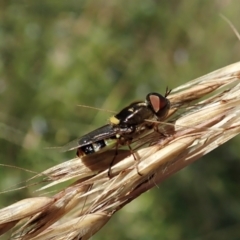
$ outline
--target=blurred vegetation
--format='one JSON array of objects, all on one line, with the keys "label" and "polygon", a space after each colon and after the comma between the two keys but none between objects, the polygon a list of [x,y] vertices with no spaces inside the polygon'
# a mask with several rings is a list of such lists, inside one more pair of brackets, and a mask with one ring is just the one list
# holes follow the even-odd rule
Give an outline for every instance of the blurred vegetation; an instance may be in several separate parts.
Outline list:
[{"label": "blurred vegetation", "polygon": [[[173,88],[181,84],[239,60],[240,43],[226,22],[218,15],[221,13],[231,20],[240,32],[239,18],[240,2],[228,0],[164,1],[149,0],[131,1],[101,0],[97,1],[83,0],[56,1],[2,0],[0,4],[0,157],[0,163],[28,169],[38,172],[75,156],[74,152],[63,154],[55,150],[47,150],[46,147],[60,146],[106,123],[110,113],[80,107],[76,105],[81,104],[117,111],[130,102],[137,99],[144,99],[147,93],[154,91],[164,93],[166,87]],[[240,183],[239,138],[236,138],[185,169],[127,206],[112,219],[93,239],[162,239],[166,240],[197,239],[240,239]],[[0,167],[1,191],[14,188],[16,184],[25,180],[31,175],[22,170],[4,166]],[[0,203],[2,207],[31,195],[32,191],[26,189],[1,194]]]}]

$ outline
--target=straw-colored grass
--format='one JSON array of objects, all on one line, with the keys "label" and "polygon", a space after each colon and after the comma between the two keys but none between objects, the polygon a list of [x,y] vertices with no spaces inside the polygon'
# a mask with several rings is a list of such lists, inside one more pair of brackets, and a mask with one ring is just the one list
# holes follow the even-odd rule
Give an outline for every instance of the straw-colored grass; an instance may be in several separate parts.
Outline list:
[{"label": "straw-colored grass", "polygon": [[42,173],[49,182],[41,190],[47,189],[54,185],[71,180],[71,184],[51,197],[38,197],[25,199],[5,208],[0,211],[0,232],[3,233],[13,229],[12,239],[45,239],[88,239],[98,231],[102,226],[106,224],[114,213],[143,193],[161,182],[176,172],[188,165],[235,136],[240,132],[240,61],[183,85],[173,90],[169,98],[171,102],[171,109],[166,123],[159,123],[159,132],[154,131],[150,132],[136,142],[133,146],[138,147],[144,145],[133,153],[140,160],[136,162],[129,150],[120,149],[117,158],[118,163],[111,168],[111,178],[108,177],[108,167],[115,150],[106,151],[94,157],[83,159],[83,163],[78,157],[53,167]]}]

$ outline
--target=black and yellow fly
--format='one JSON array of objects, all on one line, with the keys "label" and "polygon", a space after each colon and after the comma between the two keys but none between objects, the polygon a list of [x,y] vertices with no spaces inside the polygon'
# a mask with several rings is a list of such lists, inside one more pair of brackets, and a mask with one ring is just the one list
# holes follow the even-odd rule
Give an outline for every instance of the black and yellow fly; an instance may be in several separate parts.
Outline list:
[{"label": "black and yellow fly", "polygon": [[[170,102],[167,97],[171,91],[166,91],[165,97],[158,93],[149,93],[146,97],[145,101],[137,101],[132,103],[128,106],[124,108],[118,113],[109,119],[109,123],[83,136],[79,139],[67,144],[64,148],[68,151],[72,150],[77,149],[77,156],[81,157],[88,156],[92,154],[98,154],[106,151],[110,149],[116,149],[116,154],[119,147],[124,146],[129,146],[130,150],[130,144],[135,137],[140,135],[148,129],[152,129],[155,125],[154,121],[158,121],[166,117],[170,108]],[[111,165],[110,163],[110,168],[114,164],[114,156]]]}]

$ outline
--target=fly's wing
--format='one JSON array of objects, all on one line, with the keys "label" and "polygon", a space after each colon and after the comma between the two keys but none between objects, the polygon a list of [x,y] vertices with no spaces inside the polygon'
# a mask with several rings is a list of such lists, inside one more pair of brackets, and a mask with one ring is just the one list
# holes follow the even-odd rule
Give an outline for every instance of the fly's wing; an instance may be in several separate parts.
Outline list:
[{"label": "fly's wing", "polygon": [[100,140],[113,137],[117,134],[118,130],[118,128],[114,128],[112,125],[108,124],[107,124],[83,136],[79,139],[74,140],[71,142],[62,147],[61,148],[61,152],[64,152],[76,149],[83,146],[93,143]]}]

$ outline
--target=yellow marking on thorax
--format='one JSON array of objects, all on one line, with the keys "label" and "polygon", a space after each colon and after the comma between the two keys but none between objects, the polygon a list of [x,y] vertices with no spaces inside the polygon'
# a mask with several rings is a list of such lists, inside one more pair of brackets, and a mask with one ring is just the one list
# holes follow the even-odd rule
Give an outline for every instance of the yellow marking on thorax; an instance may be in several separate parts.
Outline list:
[{"label": "yellow marking on thorax", "polygon": [[111,116],[109,120],[111,124],[118,125],[120,122],[121,121],[114,116],[112,116],[112,118]]}]

